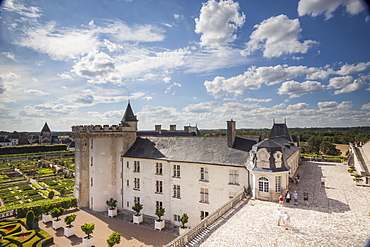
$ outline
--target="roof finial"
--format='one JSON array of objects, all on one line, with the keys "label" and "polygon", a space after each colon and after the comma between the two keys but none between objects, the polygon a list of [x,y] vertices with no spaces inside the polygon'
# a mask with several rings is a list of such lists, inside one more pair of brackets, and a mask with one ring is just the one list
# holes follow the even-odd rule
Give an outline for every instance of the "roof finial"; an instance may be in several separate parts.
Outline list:
[{"label": "roof finial", "polygon": [[286,124],[286,118],[284,118],[284,124]]},{"label": "roof finial", "polygon": [[273,124],[275,124],[275,118],[273,118]]}]

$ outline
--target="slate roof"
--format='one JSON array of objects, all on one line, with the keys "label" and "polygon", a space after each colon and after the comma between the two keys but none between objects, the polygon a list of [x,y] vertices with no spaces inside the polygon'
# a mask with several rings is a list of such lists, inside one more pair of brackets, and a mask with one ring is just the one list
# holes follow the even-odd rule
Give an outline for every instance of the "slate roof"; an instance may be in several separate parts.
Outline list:
[{"label": "slate roof", "polygon": [[293,142],[293,140],[289,132],[287,125],[284,123],[274,123],[274,124],[271,130],[269,138],[273,137],[284,136],[291,142]]},{"label": "slate roof", "polygon": [[129,102],[128,104],[125,111],[124,115],[121,121],[121,122],[128,121],[138,121],[135,115],[134,114],[130,104]]},{"label": "slate roof", "polygon": [[281,137],[267,138],[265,139],[260,142],[253,147],[253,151],[257,151],[257,149],[262,148],[267,148],[268,151],[283,151],[285,155],[286,158],[288,158],[293,154],[300,148],[296,146],[295,146],[293,142],[291,142],[284,136],[279,136]]},{"label": "slate roof", "polygon": [[137,134],[137,136],[168,136],[166,137],[175,136],[196,136],[196,133],[194,132],[176,131],[164,131],[160,132],[152,131],[138,131]]},{"label": "slate roof", "polygon": [[46,121],[41,131],[41,133],[46,132],[51,132],[51,131],[47,123]]},{"label": "slate roof", "polygon": [[245,167],[249,157],[249,151],[254,140],[250,140],[246,138],[238,140],[238,146],[242,146],[243,140],[245,144],[245,150],[243,150],[227,147],[227,137],[152,137],[138,137],[132,147],[122,156],[125,157],[151,159],[155,159],[171,161],[195,163],[210,164]]}]

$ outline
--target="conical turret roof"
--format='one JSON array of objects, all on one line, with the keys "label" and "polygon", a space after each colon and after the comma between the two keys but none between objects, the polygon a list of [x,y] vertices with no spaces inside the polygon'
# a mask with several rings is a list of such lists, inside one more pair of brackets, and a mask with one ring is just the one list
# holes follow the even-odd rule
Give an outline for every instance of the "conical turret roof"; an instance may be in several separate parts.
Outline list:
[{"label": "conical turret roof", "polygon": [[41,131],[41,133],[46,132],[51,132],[51,131],[47,123],[46,121]]},{"label": "conical turret roof", "polygon": [[138,121],[135,115],[134,114],[130,104],[130,101],[127,106],[126,110],[122,119],[121,122],[128,121]]}]

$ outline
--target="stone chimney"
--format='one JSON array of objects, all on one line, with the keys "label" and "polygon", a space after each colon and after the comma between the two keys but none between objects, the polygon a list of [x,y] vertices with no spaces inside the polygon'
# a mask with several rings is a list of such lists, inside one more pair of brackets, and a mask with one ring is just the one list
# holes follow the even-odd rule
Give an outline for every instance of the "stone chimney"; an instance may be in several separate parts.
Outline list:
[{"label": "stone chimney", "polygon": [[190,133],[190,126],[184,126],[184,132],[189,133]]},{"label": "stone chimney", "polygon": [[236,135],[236,122],[231,119],[230,121],[227,121],[227,135],[228,147],[233,147]]},{"label": "stone chimney", "polygon": [[176,132],[176,125],[170,125],[170,131],[172,132]]},{"label": "stone chimney", "polygon": [[155,132],[161,133],[161,125],[155,125]]}]

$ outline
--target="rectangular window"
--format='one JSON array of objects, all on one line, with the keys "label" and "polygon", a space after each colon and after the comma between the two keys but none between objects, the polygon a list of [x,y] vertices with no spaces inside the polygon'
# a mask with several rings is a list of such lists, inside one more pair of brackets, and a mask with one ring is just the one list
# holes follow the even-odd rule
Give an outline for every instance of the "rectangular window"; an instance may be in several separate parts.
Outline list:
[{"label": "rectangular window", "polygon": [[140,197],[134,197],[134,205],[139,204],[140,204]]},{"label": "rectangular window", "polygon": [[129,188],[129,180],[127,180],[127,185]]},{"label": "rectangular window", "polygon": [[180,185],[174,185],[173,188],[173,197],[176,198],[180,198]]},{"label": "rectangular window", "polygon": [[129,208],[129,201],[127,201],[127,208]]},{"label": "rectangular window", "polygon": [[91,182],[91,186],[93,186],[93,177],[91,177],[90,182]]},{"label": "rectangular window", "polygon": [[173,177],[178,178],[180,178],[180,165],[173,165]]},{"label": "rectangular window", "polygon": [[239,185],[239,177],[238,170],[230,170],[229,173],[229,184]]},{"label": "rectangular window", "polygon": [[280,193],[282,192],[281,187],[281,181],[282,177],[280,176],[276,176],[275,185],[275,187],[276,193]]},{"label": "rectangular window", "polygon": [[201,176],[200,180],[203,181],[209,181],[208,178],[208,168],[202,167],[201,166],[200,173],[200,178]]},{"label": "rectangular window", "polygon": [[156,193],[158,193],[162,194],[163,192],[163,182],[162,181],[158,181],[157,179],[156,184]]},{"label": "rectangular window", "polygon": [[202,220],[208,216],[209,214],[209,213],[205,211],[201,211],[200,218],[200,220]]},{"label": "rectangular window", "polygon": [[93,139],[91,139],[91,149],[93,149]]},{"label": "rectangular window", "polygon": [[134,172],[139,173],[140,173],[140,161],[134,161]]},{"label": "rectangular window", "polygon": [[93,166],[93,157],[91,157],[91,160],[90,165]]},{"label": "rectangular window", "polygon": [[176,226],[180,226],[181,225],[180,221],[181,217],[180,215],[174,214],[173,217],[175,227]]},{"label": "rectangular window", "polygon": [[129,168],[129,161],[127,161],[127,168]]},{"label": "rectangular window", "polygon": [[200,202],[205,203],[209,203],[209,198],[208,189],[206,188],[201,188],[200,193]]},{"label": "rectangular window", "polygon": [[140,178],[134,178],[134,190],[140,190]]},{"label": "rectangular window", "polygon": [[156,209],[161,208],[163,208],[163,202],[161,201],[156,201]]},{"label": "rectangular window", "polygon": [[162,168],[162,163],[156,163],[156,175],[163,175],[163,174],[162,171],[163,173]]}]

